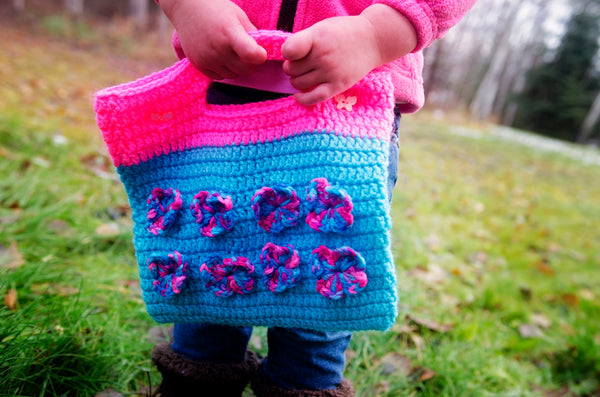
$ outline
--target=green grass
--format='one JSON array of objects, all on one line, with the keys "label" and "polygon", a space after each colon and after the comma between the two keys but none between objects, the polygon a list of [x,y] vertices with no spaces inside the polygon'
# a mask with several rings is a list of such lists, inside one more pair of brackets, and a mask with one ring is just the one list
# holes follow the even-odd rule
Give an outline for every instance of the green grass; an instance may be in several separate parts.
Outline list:
[{"label": "green grass", "polygon": [[[488,126],[470,127],[478,136],[457,135],[454,127],[425,114],[403,118],[399,178],[393,201],[393,240],[401,299],[397,324],[388,332],[356,332],[349,350],[346,376],[354,381],[358,396],[526,396],[561,395],[596,396],[600,391],[600,228],[600,168],[557,153],[548,153],[498,138]],[[89,94],[102,86],[132,79],[147,67],[127,59],[125,68],[114,67],[114,59],[99,60],[94,52],[73,50],[62,43],[35,40],[8,30],[0,47],[13,56],[0,66],[0,79],[8,82],[0,90],[0,299],[0,396],[89,396],[110,388],[127,395],[143,395],[161,379],[149,361],[153,341],[150,330],[157,326],[145,312],[137,278],[127,200],[94,126]],[[261,353],[266,353],[265,329],[256,331]],[[411,360],[406,367],[393,352]],[[28,41],[27,46],[17,45],[17,36]],[[527,338],[523,325],[536,332]]]},{"label": "green grass", "polygon": [[[6,249],[14,241],[25,262],[20,268],[0,272],[0,295],[4,297],[9,289],[17,290],[18,302],[13,311],[3,306],[0,311],[0,395],[92,395],[109,386],[127,390],[137,390],[136,378],[147,383],[147,373],[150,369],[148,358],[151,345],[146,339],[147,331],[155,325],[147,317],[140,296],[136,264],[133,255],[126,199],[119,184],[108,173],[106,178],[99,178],[93,172],[94,167],[102,167],[106,159],[93,148],[70,143],[57,145],[48,132],[27,130],[20,120],[0,118],[0,145],[9,158],[0,161],[0,170],[5,177],[0,184],[0,243]],[[98,232],[98,227],[113,223],[118,226],[113,234]]]}]

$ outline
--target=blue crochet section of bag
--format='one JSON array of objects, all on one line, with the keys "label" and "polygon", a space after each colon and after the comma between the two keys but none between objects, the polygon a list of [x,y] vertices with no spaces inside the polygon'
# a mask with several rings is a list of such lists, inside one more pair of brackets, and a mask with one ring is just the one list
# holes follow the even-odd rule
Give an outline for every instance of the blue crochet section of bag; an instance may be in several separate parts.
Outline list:
[{"label": "blue crochet section of bag", "polygon": [[117,167],[133,209],[135,250],[139,265],[144,300],[151,317],[160,322],[206,322],[233,325],[274,326],[330,330],[388,329],[393,323],[397,313],[396,279],[390,246],[390,219],[386,184],[389,142],[377,138],[341,136],[332,131],[305,131],[299,134],[270,142],[243,145],[207,146],[163,154],[137,164]]}]

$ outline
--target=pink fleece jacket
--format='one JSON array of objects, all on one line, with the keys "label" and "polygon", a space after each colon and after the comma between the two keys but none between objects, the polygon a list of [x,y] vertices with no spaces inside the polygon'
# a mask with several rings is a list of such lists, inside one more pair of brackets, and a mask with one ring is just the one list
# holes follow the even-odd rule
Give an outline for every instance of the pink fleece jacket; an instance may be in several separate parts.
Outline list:
[{"label": "pink fleece jacket", "polygon": [[[395,99],[403,113],[410,113],[416,111],[424,105],[424,94],[422,73],[423,65],[423,58],[422,49],[428,46],[435,40],[444,36],[446,32],[460,20],[477,0],[298,0],[294,23],[294,32],[302,30],[324,19],[335,16],[358,15],[367,7],[376,3],[386,4],[394,8],[407,17],[416,30],[418,41],[417,47],[412,52],[404,57],[381,67],[390,70],[395,88]],[[245,11],[252,23],[259,29],[276,29],[282,1],[266,0],[231,0]],[[185,57],[176,34],[172,37],[174,46],[179,57]]]}]

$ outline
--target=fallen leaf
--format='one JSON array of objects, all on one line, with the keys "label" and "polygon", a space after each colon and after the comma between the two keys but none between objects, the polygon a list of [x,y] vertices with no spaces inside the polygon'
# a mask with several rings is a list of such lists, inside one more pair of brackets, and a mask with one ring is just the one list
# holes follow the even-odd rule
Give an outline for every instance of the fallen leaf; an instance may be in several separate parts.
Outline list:
[{"label": "fallen leaf", "polygon": [[456,306],[460,305],[461,302],[459,298],[448,294],[442,294],[441,299],[441,303],[446,306]]},{"label": "fallen leaf", "polygon": [[36,156],[32,159],[32,163],[42,168],[50,168],[51,164],[52,163],[48,160],[40,156]]},{"label": "fallen leaf", "polygon": [[17,309],[18,299],[17,294],[17,290],[13,288],[11,289],[10,289],[5,297],[5,304],[8,308],[9,310],[14,311]]},{"label": "fallen leaf", "polygon": [[537,325],[533,324],[523,324],[519,326],[519,334],[524,338],[538,338],[543,336],[543,334],[541,330]]},{"label": "fallen leaf", "polygon": [[81,157],[80,160],[83,164],[87,166],[90,171],[97,176],[103,179],[112,179],[119,180],[118,175],[114,171],[110,158],[105,154],[97,152],[99,153],[92,153]]},{"label": "fallen leaf", "polygon": [[263,342],[261,337],[253,334],[250,339],[250,345],[256,350],[261,350],[263,346]]},{"label": "fallen leaf", "polygon": [[118,224],[113,222],[109,222],[111,223],[105,223],[98,226],[95,231],[96,235],[97,235],[101,237],[114,237],[119,235],[120,234],[120,230]]},{"label": "fallen leaf", "polygon": [[562,301],[569,306],[574,308],[578,306],[579,304],[579,299],[577,295],[572,293],[566,293],[561,295]]},{"label": "fallen leaf", "polygon": [[95,397],[124,397],[124,395],[123,394],[112,389],[107,389],[96,394]]},{"label": "fallen leaf", "polygon": [[419,381],[424,382],[431,379],[436,376],[436,373],[432,370],[426,367],[422,367],[418,370],[420,371],[419,377]]},{"label": "fallen leaf", "polygon": [[519,287],[519,291],[521,295],[522,298],[526,301],[530,301],[533,295],[533,293],[530,287],[528,286],[522,285],[520,286]]},{"label": "fallen leaf", "polygon": [[140,290],[140,280],[138,279],[130,279],[124,280],[120,279],[114,281],[114,284],[124,286],[128,288],[128,289],[135,290],[135,291]]},{"label": "fallen leaf", "polygon": [[383,356],[381,360],[382,374],[386,375],[390,375],[395,373],[399,373],[404,376],[409,376],[413,369],[413,365],[409,358],[399,353],[395,352],[391,352]]},{"label": "fallen leaf", "polygon": [[380,380],[375,386],[374,391],[376,396],[387,395],[391,389],[391,385],[389,381],[385,380]]},{"label": "fallen leaf", "polygon": [[108,216],[113,220],[117,220],[121,218],[129,218],[131,215],[131,207],[128,205],[116,205],[106,209]]},{"label": "fallen leaf", "polygon": [[412,207],[410,207],[405,210],[405,216],[409,219],[411,219],[415,218],[416,214],[416,212],[414,208]]},{"label": "fallen leaf", "polygon": [[0,157],[6,158],[10,160],[14,160],[16,157],[16,155],[12,152],[11,152],[7,149],[4,146],[0,145]]},{"label": "fallen leaf", "polygon": [[538,262],[535,266],[542,274],[549,276],[555,276],[555,272],[553,268],[548,264],[542,261]]},{"label": "fallen leaf", "polygon": [[34,294],[39,295],[47,292],[50,286],[50,283],[44,282],[46,283],[33,283],[30,288],[31,288],[31,290]]},{"label": "fallen leaf", "polygon": [[483,265],[487,263],[488,261],[488,255],[486,252],[480,251],[476,251],[468,256],[467,259],[471,264],[476,265]]},{"label": "fallen leaf", "polygon": [[75,287],[67,285],[56,284],[52,284],[53,294],[58,296],[65,297],[66,297],[79,294],[79,289]]},{"label": "fallen leaf", "polygon": [[481,213],[485,211],[485,206],[483,203],[477,202],[473,205],[473,208],[476,213]]},{"label": "fallen leaf", "polygon": [[47,226],[48,229],[55,232],[59,232],[67,230],[70,228],[70,225],[66,222],[62,220],[58,219],[53,219]]},{"label": "fallen leaf", "polygon": [[155,344],[164,342],[168,342],[172,339],[173,333],[173,327],[171,326],[169,327],[153,327],[147,332],[147,336],[148,342]]},{"label": "fallen leaf", "polygon": [[16,241],[12,241],[9,247],[6,247],[0,244],[0,268],[11,269],[15,269],[21,267],[25,262],[21,254],[18,249]]},{"label": "fallen leaf", "polygon": [[347,349],[345,352],[346,363],[351,361],[357,356],[357,352],[351,349]]},{"label": "fallen leaf", "polygon": [[[15,202],[7,207],[12,208],[14,209],[9,214],[2,216],[0,216],[0,226],[5,225],[7,225],[15,223],[21,219],[22,218],[23,210],[19,208],[18,207],[18,203]],[[1,243],[0,247],[2,247]],[[0,248],[1,252],[2,248]]]},{"label": "fallen leaf", "polygon": [[441,248],[441,242],[440,238],[436,235],[432,234],[430,235],[424,239],[425,244],[430,251],[436,252],[440,250]]},{"label": "fallen leaf", "polygon": [[562,388],[554,390],[546,390],[543,395],[545,397],[575,397],[575,393],[574,395],[567,386],[563,386]]},{"label": "fallen leaf", "polygon": [[561,246],[555,243],[550,243],[547,248],[548,251],[552,253],[556,253],[560,251],[561,251]]},{"label": "fallen leaf", "polygon": [[433,320],[419,318],[411,316],[407,316],[408,319],[413,322],[434,332],[446,333],[450,331],[454,328],[454,324],[442,324]]},{"label": "fallen leaf", "polygon": [[35,283],[31,285],[31,289],[33,293],[39,295],[44,294],[61,296],[62,297],[66,297],[78,294],[79,293],[79,289],[72,286],[55,283],[51,284],[46,282],[47,283]]},{"label": "fallen leaf", "polygon": [[447,279],[447,272],[442,268],[439,265],[431,263],[426,268],[419,266],[415,267],[407,272],[407,276],[418,279],[430,285],[437,284],[441,283]]},{"label": "fallen leaf", "polygon": [[425,341],[423,337],[417,334],[411,332],[410,337],[415,347],[419,352],[425,349]]},{"label": "fallen leaf", "polygon": [[579,291],[579,295],[584,299],[590,301],[595,301],[596,297],[594,293],[591,290],[587,289],[583,289]]},{"label": "fallen leaf", "polygon": [[552,323],[544,314],[540,313],[534,313],[531,317],[531,319],[532,323],[542,328],[549,328],[552,324]]}]

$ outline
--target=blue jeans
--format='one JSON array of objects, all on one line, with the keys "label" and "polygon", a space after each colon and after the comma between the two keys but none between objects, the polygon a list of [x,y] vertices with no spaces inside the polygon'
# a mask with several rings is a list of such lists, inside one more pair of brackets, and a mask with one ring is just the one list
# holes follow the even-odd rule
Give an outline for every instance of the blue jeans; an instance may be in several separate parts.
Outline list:
[{"label": "blue jeans", "polygon": [[[268,329],[268,355],[260,367],[263,375],[282,388],[312,390],[334,389],[342,381],[345,362],[345,352],[351,340],[351,333],[346,331],[321,331],[293,328],[272,327]],[[252,333],[252,327],[236,327],[212,324],[178,323],[174,327],[174,340],[172,347],[175,352],[193,360],[211,363],[240,363],[244,361],[248,343]],[[217,104],[245,103],[273,99],[279,94],[267,93],[263,91],[213,84],[207,94],[208,103]],[[388,168],[388,190],[390,201],[397,177],[398,157],[398,131],[400,119],[400,114],[397,110],[390,147],[390,158]]]}]

